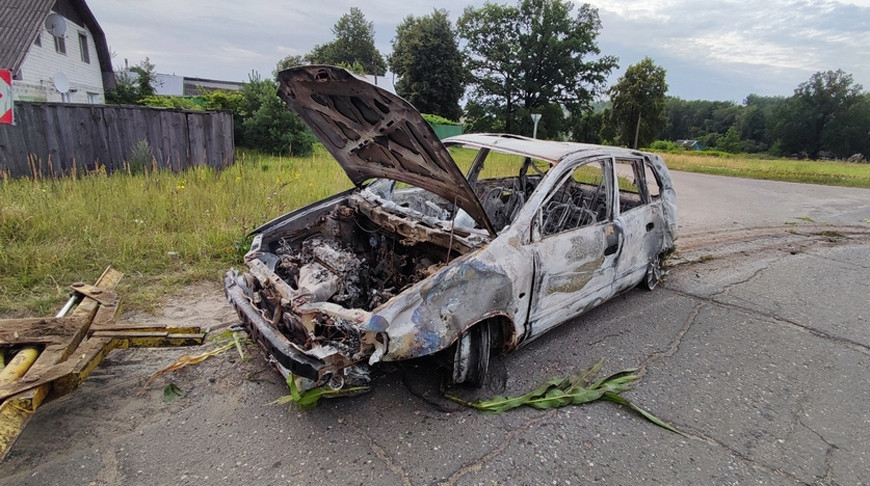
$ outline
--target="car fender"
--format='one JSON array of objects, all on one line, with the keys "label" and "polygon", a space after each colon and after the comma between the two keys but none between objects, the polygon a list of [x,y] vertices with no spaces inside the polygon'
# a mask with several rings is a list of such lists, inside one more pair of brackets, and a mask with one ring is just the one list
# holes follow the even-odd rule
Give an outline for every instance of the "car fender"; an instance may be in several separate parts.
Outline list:
[{"label": "car fender", "polygon": [[382,357],[383,362],[425,356],[449,347],[462,331],[474,324],[498,315],[509,316],[512,303],[513,285],[507,274],[500,268],[484,264],[477,259],[464,257],[392,299],[374,311],[367,324],[365,330],[385,333],[388,338],[388,349]]}]

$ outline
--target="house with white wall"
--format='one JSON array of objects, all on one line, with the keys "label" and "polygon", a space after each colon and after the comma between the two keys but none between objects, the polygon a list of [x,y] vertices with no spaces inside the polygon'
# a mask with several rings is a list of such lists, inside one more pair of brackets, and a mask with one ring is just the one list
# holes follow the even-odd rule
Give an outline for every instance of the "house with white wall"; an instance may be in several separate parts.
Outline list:
[{"label": "house with white wall", "polygon": [[170,96],[195,96],[214,91],[241,91],[243,82],[218,80],[180,76],[173,74],[167,74],[155,73],[154,79],[152,85],[156,94]]},{"label": "house with white wall", "polygon": [[13,74],[13,91],[15,100],[79,103],[105,103],[105,90],[116,87],[109,49],[103,32],[84,0],[0,0],[0,62],[0,69],[9,69]]}]

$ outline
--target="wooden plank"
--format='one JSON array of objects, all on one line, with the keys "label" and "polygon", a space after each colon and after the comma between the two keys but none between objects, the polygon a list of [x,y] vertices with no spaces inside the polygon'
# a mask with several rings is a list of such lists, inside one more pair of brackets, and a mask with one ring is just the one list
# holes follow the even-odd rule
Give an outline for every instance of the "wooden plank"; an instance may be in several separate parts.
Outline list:
[{"label": "wooden plank", "polygon": [[[20,175],[27,177],[33,177],[38,174],[39,168],[39,161],[44,159],[49,149],[45,134],[47,122],[44,116],[45,111],[40,104],[33,104],[19,114],[21,119],[22,125],[25,127],[21,134],[21,138],[25,146],[25,152],[28,158],[25,167],[25,172]],[[34,166],[31,168],[30,159],[33,160]]]},{"label": "wooden plank", "polygon": [[[52,383],[43,383],[33,388],[16,394],[0,402],[0,460],[3,459],[20,433],[24,428],[32,415],[45,399],[52,387]],[[71,341],[77,345],[71,348],[65,345],[53,345],[47,346],[25,376],[26,379],[32,373],[36,376],[49,370],[52,366],[69,357],[69,355],[81,341],[87,329],[84,324]],[[85,297],[76,309],[70,314],[71,318],[84,320],[90,322],[94,317],[99,305],[95,300]],[[94,285],[108,289],[114,289],[123,276],[123,274],[111,268],[107,268]],[[67,372],[66,368],[62,369],[55,368],[54,373],[63,373]],[[96,339],[89,349],[101,343]],[[71,361],[70,366],[78,364]]]},{"label": "wooden plank", "polygon": [[[61,360],[67,358],[72,351],[81,341],[87,331],[87,326],[82,326],[80,333],[71,341],[76,345],[55,357],[52,353],[43,352],[28,372],[37,373],[41,370],[52,366]],[[8,399],[17,401],[19,405],[31,411],[35,411],[45,398],[50,390],[50,383],[36,389],[28,391]],[[99,303],[92,299],[85,297],[69,317],[83,320],[88,323],[92,321],[97,311]],[[107,289],[114,289],[123,276],[123,274],[109,267],[97,281],[95,285]]]},{"label": "wooden plank", "polygon": [[92,106],[75,106],[72,111],[70,123],[76,128],[74,133],[76,146],[74,152],[65,157],[65,171],[67,174],[73,164],[73,159],[77,165],[79,160],[83,160],[89,163],[98,163],[105,166],[109,172],[115,169],[111,161],[102,156],[102,151],[97,149],[96,143],[103,137],[98,136],[97,128],[99,127],[99,123],[95,123]]},{"label": "wooden plank", "polygon": [[[74,108],[60,105],[46,105],[47,111],[47,117],[52,121],[53,126],[49,128],[47,136],[57,142],[57,149],[51,153],[51,162],[54,164],[60,163],[66,167],[71,167],[73,157],[75,156],[77,145],[77,125],[79,124],[74,115]],[[93,169],[96,167],[93,160],[86,160],[82,160],[89,168]]]},{"label": "wooden plank", "polygon": [[114,106],[105,106],[101,108],[102,114],[102,122],[104,126],[105,139],[105,152],[103,156],[117,166],[122,166],[125,160],[124,147],[122,144],[122,129],[123,125],[120,121],[121,117],[119,114],[121,108]]},{"label": "wooden plank", "polygon": [[173,158],[173,166],[174,170],[179,172],[184,170],[190,166],[189,150],[188,143],[188,131],[187,118],[185,114],[180,112],[167,112],[165,116],[169,121],[169,128],[168,139],[171,147]]},{"label": "wooden plank", "polygon": [[146,135],[145,137],[149,142],[160,169],[171,169],[170,165],[170,161],[171,152],[166,140],[164,140],[162,132],[162,123],[161,110],[153,110],[146,112],[142,112],[146,127],[145,129]]},{"label": "wooden plank", "polygon": [[201,166],[210,165],[207,160],[208,148],[206,144],[206,126],[210,124],[211,117],[207,114],[199,113],[187,113],[186,117],[188,128],[188,135],[186,143],[190,154],[189,164],[195,166]]},{"label": "wooden plank", "polygon": [[16,167],[18,158],[19,144],[17,143],[20,137],[13,138],[12,136],[20,126],[4,125],[0,125],[0,173],[4,173],[13,178],[16,173]]},{"label": "wooden plank", "polygon": [[[105,119],[107,111],[104,107],[95,106],[91,106],[88,111],[90,127],[89,132],[89,141],[92,149],[91,156],[97,159],[116,170],[120,170],[124,167],[120,160],[112,157],[109,147],[109,136]],[[78,158],[75,163],[78,164]]]},{"label": "wooden plank", "polygon": [[234,122],[232,113],[228,112],[225,112],[223,118],[223,128],[221,131],[221,139],[224,143],[224,149],[222,153],[222,167],[228,167],[234,164],[235,160],[234,129]]},{"label": "wooden plank", "polygon": [[76,334],[77,329],[84,323],[79,319],[68,317],[61,318],[38,318],[4,319],[0,320],[0,344],[9,345],[22,345],[30,343],[59,343]]}]

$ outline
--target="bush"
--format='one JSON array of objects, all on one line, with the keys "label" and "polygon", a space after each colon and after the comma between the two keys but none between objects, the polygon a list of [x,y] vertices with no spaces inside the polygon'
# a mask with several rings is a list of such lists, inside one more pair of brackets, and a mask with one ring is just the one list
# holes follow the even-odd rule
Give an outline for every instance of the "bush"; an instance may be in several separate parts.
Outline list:
[{"label": "bush", "polygon": [[657,140],[650,145],[650,149],[656,151],[671,152],[678,151],[679,149],[675,142],[667,140]]},{"label": "bush", "polygon": [[238,145],[273,154],[289,154],[295,156],[310,155],[312,152],[315,139],[299,117],[289,109],[285,103],[277,96],[277,83],[272,80],[253,79],[243,85],[242,93],[241,112],[242,120]]},{"label": "bush", "polygon": [[152,149],[148,141],[144,139],[141,139],[133,147],[127,160],[128,170],[133,174],[140,174],[145,172],[146,168],[152,165],[153,154]]},{"label": "bush", "polygon": [[438,115],[422,113],[421,114],[425,121],[432,125],[444,125],[461,126],[462,124],[458,122],[450,120]]},{"label": "bush", "polygon": [[177,96],[151,95],[141,99],[136,103],[151,107],[162,107],[175,109],[192,110],[202,110],[195,102],[193,98]]}]

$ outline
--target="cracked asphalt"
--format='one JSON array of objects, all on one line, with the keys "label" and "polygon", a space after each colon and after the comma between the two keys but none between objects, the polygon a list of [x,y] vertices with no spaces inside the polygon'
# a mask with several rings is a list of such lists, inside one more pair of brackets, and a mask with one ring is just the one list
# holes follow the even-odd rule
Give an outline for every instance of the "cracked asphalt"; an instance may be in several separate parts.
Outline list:
[{"label": "cracked asphalt", "polygon": [[[631,290],[514,353],[497,358],[485,390],[460,392],[466,396],[524,393],[548,378],[574,372],[605,357],[605,373],[637,366],[643,380],[624,396],[680,429],[685,437],[657,427],[626,408],[605,402],[546,411],[519,409],[498,415],[481,415],[440,398],[438,374],[430,360],[383,367],[377,373],[370,394],[322,402],[313,413],[270,403],[288,390],[252,346],[249,360],[230,352],[158,380],[146,390],[141,387],[150,374],[191,350],[133,350],[113,352],[77,392],[38,411],[0,468],[0,485],[106,484],[462,484],[870,484],[870,293],[870,191],[676,173],[683,231],[665,283],[654,291]],[[168,304],[162,317],[127,315],[124,319],[193,322],[218,328],[235,322],[216,285],[196,287]],[[167,403],[162,400],[162,388],[171,381],[188,394]]]}]

